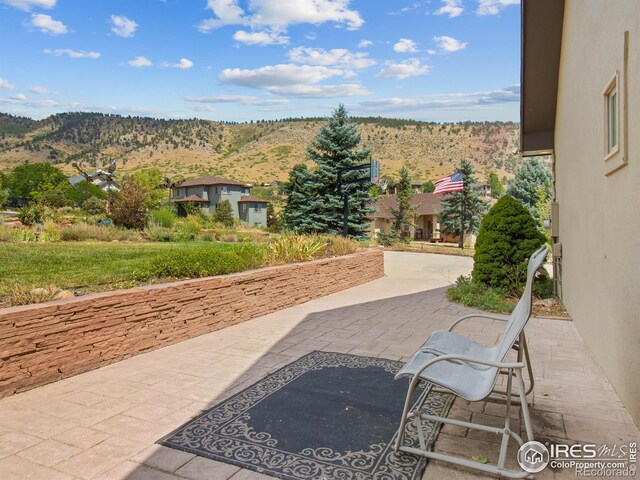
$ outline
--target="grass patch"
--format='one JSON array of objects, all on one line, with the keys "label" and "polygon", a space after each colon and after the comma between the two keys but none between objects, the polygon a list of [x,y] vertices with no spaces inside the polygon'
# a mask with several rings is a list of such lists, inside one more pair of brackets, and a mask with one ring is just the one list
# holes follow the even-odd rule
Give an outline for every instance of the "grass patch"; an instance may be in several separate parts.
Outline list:
[{"label": "grass patch", "polygon": [[407,244],[400,242],[392,245],[391,249],[395,251],[403,251],[425,253],[429,253],[449,255],[460,256],[473,257],[475,250],[471,247],[465,247],[461,250],[457,245],[449,244],[439,244],[423,242],[415,242],[413,241]]},{"label": "grass patch", "polygon": [[80,293],[113,289],[133,286],[136,272],[144,271],[151,259],[163,253],[171,255],[205,246],[213,251],[225,251],[234,247],[226,243],[196,242],[178,243],[125,243],[77,242],[35,243],[11,243],[3,244],[0,250],[0,306],[6,306],[11,303],[10,298],[16,291],[23,292],[27,289],[55,287]]},{"label": "grass patch", "polygon": [[507,297],[504,290],[490,287],[474,282],[468,277],[460,276],[456,282],[456,285],[447,290],[447,298],[453,302],[459,303],[465,306],[478,308],[483,310],[500,313],[511,313],[515,307],[515,302]]}]

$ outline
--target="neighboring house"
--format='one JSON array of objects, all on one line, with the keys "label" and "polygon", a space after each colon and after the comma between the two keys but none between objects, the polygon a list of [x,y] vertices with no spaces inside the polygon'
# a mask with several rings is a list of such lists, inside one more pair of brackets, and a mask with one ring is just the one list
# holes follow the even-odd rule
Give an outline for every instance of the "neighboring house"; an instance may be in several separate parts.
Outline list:
[{"label": "neighboring house", "polygon": [[[554,176],[554,203],[552,207],[551,232],[554,244],[555,272],[562,300],[581,335],[635,421],[640,425],[640,246],[640,29],[640,2],[636,0],[524,0],[522,7],[521,148],[523,156],[552,155]],[[563,369],[561,360],[557,365],[548,365],[550,371]],[[564,346],[560,338],[557,348],[561,351]]]},{"label": "neighboring house", "polygon": [[486,198],[491,196],[492,191],[491,186],[489,183],[479,183],[477,186],[478,191],[481,196]]},{"label": "neighboring house", "polygon": [[419,194],[417,193],[422,193],[422,187],[424,182],[418,180],[414,180],[412,181],[411,182],[411,187],[414,191],[414,193]]},{"label": "neighboring house", "polygon": [[[417,193],[412,199],[411,204],[418,207],[415,211],[416,219],[413,224],[406,224],[403,229],[402,236],[419,241],[433,241],[455,243],[458,241],[458,237],[441,232],[438,217],[441,210],[440,196],[429,193]],[[381,233],[390,233],[393,217],[389,208],[397,208],[397,203],[395,195],[380,195],[375,204],[376,209],[373,215],[372,230],[374,234]],[[465,237],[471,239],[471,236]]]},{"label": "neighboring house", "polygon": [[[105,193],[110,189],[113,191],[119,191],[120,188],[118,182],[111,182],[111,186],[109,188],[109,183],[104,179],[100,177],[96,177],[92,179],[92,183],[100,188]],[[85,181],[85,177],[81,175],[76,175],[68,178],[69,183],[73,186]]]},{"label": "neighboring house", "polygon": [[252,226],[267,227],[266,201],[250,195],[251,185],[225,178],[211,177],[203,177],[184,181],[173,189],[172,197],[178,208],[178,213],[186,216],[185,203],[195,203],[212,214],[215,212],[218,203],[227,199],[231,204],[234,217]]}]

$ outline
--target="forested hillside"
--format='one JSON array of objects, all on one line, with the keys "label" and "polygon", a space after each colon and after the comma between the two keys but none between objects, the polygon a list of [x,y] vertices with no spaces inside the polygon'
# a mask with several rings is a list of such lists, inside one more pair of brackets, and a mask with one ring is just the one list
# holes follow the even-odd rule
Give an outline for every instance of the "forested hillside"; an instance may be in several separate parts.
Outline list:
[{"label": "forested hillside", "polygon": [[[39,120],[0,113],[0,170],[20,163],[47,161],[59,166],[69,173],[73,171],[70,163],[77,161],[91,167],[99,167],[115,158],[121,171],[127,171],[146,166],[158,166],[170,177],[188,178],[201,175],[228,176],[255,183],[285,178],[294,164],[307,161],[306,148],[324,120],[320,118],[287,119],[246,123],[225,123],[194,119],[172,120],[78,112],[55,115]],[[518,124],[507,122],[469,122],[444,124],[372,117],[353,118],[359,125],[363,144],[372,147],[373,155],[381,162],[383,174],[395,174],[406,161],[415,179],[432,179],[450,173],[461,157],[468,159],[475,165],[483,179],[487,171],[496,171],[500,177],[510,176],[519,161],[517,154]]]}]

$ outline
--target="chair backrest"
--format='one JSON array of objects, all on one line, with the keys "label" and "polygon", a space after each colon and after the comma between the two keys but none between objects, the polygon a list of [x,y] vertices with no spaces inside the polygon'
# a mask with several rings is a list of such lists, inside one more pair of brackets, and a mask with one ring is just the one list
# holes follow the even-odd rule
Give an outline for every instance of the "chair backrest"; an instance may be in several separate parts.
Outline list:
[{"label": "chair backrest", "polygon": [[548,246],[543,246],[534,252],[529,259],[527,271],[527,279],[526,286],[522,295],[511,315],[504,332],[497,346],[496,356],[495,360],[502,361],[506,356],[524,328],[531,314],[534,278],[537,271],[543,264],[549,250]]}]

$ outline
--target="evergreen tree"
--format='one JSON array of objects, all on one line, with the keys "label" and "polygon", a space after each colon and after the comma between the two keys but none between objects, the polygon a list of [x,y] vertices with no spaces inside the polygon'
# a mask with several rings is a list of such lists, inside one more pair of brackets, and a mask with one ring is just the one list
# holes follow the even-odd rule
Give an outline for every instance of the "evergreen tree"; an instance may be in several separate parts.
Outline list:
[{"label": "evergreen tree", "polygon": [[497,175],[495,172],[491,171],[488,175],[488,179],[487,179],[491,189],[491,196],[494,198],[500,198],[504,193],[504,188]]},{"label": "evergreen tree", "polygon": [[514,178],[510,180],[507,188],[506,193],[522,203],[526,207],[527,207],[538,223],[541,221],[535,207],[540,200],[540,187],[547,198],[552,198],[552,175],[539,159],[534,158],[524,162],[517,170]]},{"label": "evergreen tree", "polygon": [[422,192],[425,193],[432,193],[435,189],[435,185],[433,181],[429,180],[427,180],[422,186]]},{"label": "evergreen tree", "polygon": [[485,201],[481,199],[477,186],[477,180],[475,176],[475,169],[469,161],[462,159],[458,171],[463,172],[463,177],[464,187],[463,191],[449,193],[442,199],[441,204],[440,220],[441,228],[444,232],[460,237],[459,242],[459,247],[463,248],[464,241],[463,236],[464,232],[476,233],[479,229],[480,223],[488,205]]},{"label": "evergreen tree", "polygon": [[315,231],[313,226],[310,222],[310,200],[314,193],[311,188],[312,182],[312,172],[310,172],[305,164],[298,164],[294,166],[289,175],[289,179],[281,185],[281,193],[287,196],[282,218],[286,229],[299,233],[312,233]]},{"label": "evergreen tree", "polygon": [[229,200],[222,200],[217,204],[214,216],[215,221],[224,225],[228,227],[232,227],[234,223],[234,219],[232,206]]},{"label": "evergreen tree", "polygon": [[393,218],[390,232],[392,237],[396,239],[400,238],[400,234],[405,224],[413,224],[415,220],[415,211],[417,206],[410,204],[414,196],[414,191],[411,186],[411,176],[408,168],[404,165],[399,172],[399,180],[397,184],[396,194],[397,208],[389,207],[389,210]]},{"label": "evergreen tree", "polygon": [[514,292],[519,289],[526,280],[527,260],[532,253],[545,243],[545,237],[538,229],[534,220],[526,208],[520,203],[508,195],[503,195],[483,219],[475,247],[474,264],[472,275],[474,281],[494,287],[503,287]]},{"label": "evergreen tree", "polygon": [[[343,231],[343,198],[338,189],[338,170],[358,165],[370,160],[370,148],[357,149],[361,140],[357,125],[349,121],[346,109],[340,104],[327,123],[323,125],[307,150],[309,156],[317,166],[312,176],[311,188],[314,194],[309,197],[309,218],[312,231],[326,234],[337,235]],[[364,237],[370,224],[369,213],[375,210],[371,206],[372,200],[369,190],[372,185],[368,182],[344,185],[341,192],[348,197],[349,209],[347,234],[354,237]],[[343,182],[360,178],[366,173],[362,171],[352,171],[342,175]]]}]

